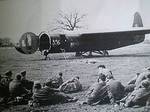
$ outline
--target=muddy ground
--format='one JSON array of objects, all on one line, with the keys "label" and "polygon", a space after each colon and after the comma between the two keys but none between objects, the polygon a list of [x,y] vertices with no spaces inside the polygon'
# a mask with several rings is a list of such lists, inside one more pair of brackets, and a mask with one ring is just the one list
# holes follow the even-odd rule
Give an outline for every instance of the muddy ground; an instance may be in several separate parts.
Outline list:
[{"label": "muddy ground", "polygon": [[[81,92],[69,94],[71,96],[77,97],[81,102],[81,100],[85,100],[85,95],[87,90],[89,86],[95,82],[98,76],[97,73],[97,67],[99,64],[103,64],[113,72],[114,76],[117,80],[119,80],[125,85],[137,72],[141,72],[143,68],[148,67],[150,66],[150,43],[146,42],[143,43],[126,47],[117,49],[115,50],[109,51],[110,55],[111,56],[107,57],[97,56],[95,53],[94,56],[89,58],[87,57],[74,57],[74,53],[49,54],[50,60],[43,60],[44,57],[40,55],[40,52],[36,52],[35,54],[31,55],[24,55],[19,53],[13,48],[0,48],[0,74],[2,74],[6,71],[8,70],[12,70],[14,74],[13,77],[18,73],[23,70],[27,70],[27,78],[31,80],[40,80],[42,83],[49,77],[57,75],[59,71],[63,72],[64,80],[66,80],[73,77],[74,76],[80,76],[80,80],[83,86],[83,90]],[[96,112],[144,112],[146,108],[145,107],[137,108],[125,108],[123,109],[119,107],[116,107],[112,105],[101,105],[93,106],[85,105],[81,106],[77,103],[68,103],[64,104],[61,104],[42,107],[34,108],[30,108],[26,105],[23,105],[13,106],[3,110],[5,112],[21,112],[19,111],[26,112],[34,111],[41,112]]]}]

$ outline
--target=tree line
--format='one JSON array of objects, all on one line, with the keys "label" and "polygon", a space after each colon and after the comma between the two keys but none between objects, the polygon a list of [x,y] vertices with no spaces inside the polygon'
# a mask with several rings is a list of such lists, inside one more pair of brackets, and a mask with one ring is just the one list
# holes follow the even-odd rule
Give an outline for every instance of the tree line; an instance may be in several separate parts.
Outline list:
[{"label": "tree line", "polygon": [[6,37],[4,38],[0,38],[0,47],[13,47],[14,46],[10,38]]}]

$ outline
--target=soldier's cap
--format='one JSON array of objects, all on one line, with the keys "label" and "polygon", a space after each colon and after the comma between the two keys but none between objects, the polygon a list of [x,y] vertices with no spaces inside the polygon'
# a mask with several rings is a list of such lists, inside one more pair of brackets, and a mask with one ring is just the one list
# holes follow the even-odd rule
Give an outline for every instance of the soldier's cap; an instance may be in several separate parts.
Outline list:
[{"label": "soldier's cap", "polygon": [[100,65],[96,68],[105,68],[105,65]]},{"label": "soldier's cap", "polygon": [[22,71],[21,74],[23,76],[27,75],[26,74],[26,71]]},{"label": "soldier's cap", "polygon": [[5,75],[8,76],[12,76],[12,71],[10,70],[6,72]]},{"label": "soldier's cap", "polygon": [[146,88],[148,88],[150,86],[150,82],[147,80],[143,80],[142,82],[142,86]]}]

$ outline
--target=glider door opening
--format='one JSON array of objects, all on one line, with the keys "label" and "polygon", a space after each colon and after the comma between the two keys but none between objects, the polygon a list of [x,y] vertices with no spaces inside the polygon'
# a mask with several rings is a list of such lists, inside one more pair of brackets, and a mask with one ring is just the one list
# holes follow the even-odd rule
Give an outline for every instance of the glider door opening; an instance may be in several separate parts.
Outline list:
[{"label": "glider door opening", "polygon": [[46,50],[50,50],[51,46],[51,39],[49,35],[45,33],[41,33],[39,37],[39,50],[41,51]]}]

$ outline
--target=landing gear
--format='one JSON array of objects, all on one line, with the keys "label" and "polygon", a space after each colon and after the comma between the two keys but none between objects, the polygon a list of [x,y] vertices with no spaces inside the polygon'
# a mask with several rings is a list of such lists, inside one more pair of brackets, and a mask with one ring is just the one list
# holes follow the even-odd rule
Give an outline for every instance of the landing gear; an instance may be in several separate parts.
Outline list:
[{"label": "landing gear", "polygon": [[103,50],[102,52],[103,54],[101,55],[105,56],[109,56],[109,54],[107,50]]},{"label": "landing gear", "polygon": [[76,52],[75,56],[77,57],[82,56],[82,52]]},{"label": "landing gear", "polygon": [[92,55],[92,51],[89,51],[89,55],[87,56],[91,57]]},{"label": "landing gear", "polygon": [[91,54],[93,53],[100,54],[102,56],[109,56],[109,54],[107,50],[96,50],[98,51],[93,51],[83,52],[79,51],[81,52],[76,52],[75,56],[78,56],[76,57],[84,55],[90,57],[94,56]]}]

